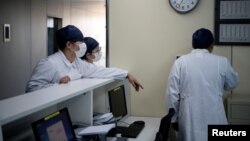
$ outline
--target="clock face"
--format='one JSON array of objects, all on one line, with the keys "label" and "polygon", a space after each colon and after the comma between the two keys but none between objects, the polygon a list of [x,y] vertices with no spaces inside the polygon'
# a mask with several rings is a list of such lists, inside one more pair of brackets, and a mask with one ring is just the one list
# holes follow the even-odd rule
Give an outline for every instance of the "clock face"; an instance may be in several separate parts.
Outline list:
[{"label": "clock face", "polygon": [[169,0],[169,3],[173,9],[180,13],[185,13],[189,12],[195,8],[199,1],[200,0]]}]

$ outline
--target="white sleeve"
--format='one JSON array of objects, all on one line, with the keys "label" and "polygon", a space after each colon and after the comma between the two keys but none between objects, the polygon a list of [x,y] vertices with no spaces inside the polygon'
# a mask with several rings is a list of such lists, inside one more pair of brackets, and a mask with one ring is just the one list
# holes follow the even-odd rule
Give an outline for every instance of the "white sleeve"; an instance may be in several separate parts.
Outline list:
[{"label": "white sleeve", "polygon": [[179,73],[180,75],[178,64],[175,60],[175,62],[172,68],[168,78],[168,84],[166,94],[166,101],[168,105],[168,109],[173,108],[174,108],[175,112],[175,113],[171,120],[172,124],[174,122],[177,122],[178,118],[179,105],[180,101],[179,97],[180,92],[179,87],[180,82]]},{"label": "white sleeve", "polygon": [[31,77],[31,78],[28,82],[26,86],[26,92],[29,92],[44,88],[54,85],[52,82],[52,80],[56,71],[54,66],[53,66],[51,62],[50,62],[46,59],[42,59],[36,66],[33,71]]},{"label": "white sleeve", "polygon": [[238,85],[239,81],[238,73],[234,71],[234,70],[228,60],[226,58],[226,71],[225,78],[226,76],[225,81],[224,89],[227,90],[231,90],[233,89]]},{"label": "white sleeve", "polygon": [[98,66],[87,62],[85,61],[80,61],[80,69],[84,78],[110,78],[119,79],[123,79],[127,76],[128,72],[128,71],[122,69],[114,68],[107,68],[102,66]]}]

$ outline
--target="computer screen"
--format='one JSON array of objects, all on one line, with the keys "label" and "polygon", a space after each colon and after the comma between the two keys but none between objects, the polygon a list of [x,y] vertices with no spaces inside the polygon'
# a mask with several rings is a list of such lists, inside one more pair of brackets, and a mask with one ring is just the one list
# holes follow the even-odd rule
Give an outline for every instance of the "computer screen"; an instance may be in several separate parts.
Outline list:
[{"label": "computer screen", "polygon": [[32,127],[36,140],[37,141],[76,141],[76,137],[74,131],[72,127],[72,124],[67,108],[64,108],[56,112],[50,114],[32,123]]},{"label": "computer screen", "polygon": [[114,117],[118,119],[123,117],[127,115],[127,109],[125,93],[124,85],[122,85],[117,87],[116,87],[109,91],[108,90],[109,97],[109,101],[110,111],[113,115]]}]

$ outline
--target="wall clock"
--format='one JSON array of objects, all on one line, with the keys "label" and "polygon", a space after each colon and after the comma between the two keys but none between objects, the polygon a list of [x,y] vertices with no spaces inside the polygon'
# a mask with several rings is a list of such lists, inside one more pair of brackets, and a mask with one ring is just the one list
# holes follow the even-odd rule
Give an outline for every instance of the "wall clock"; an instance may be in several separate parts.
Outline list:
[{"label": "wall clock", "polygon": [[177,12],[182,14],[187,13],[191,11],[198,5],[199,1],[200,0],[169,0],[169,3],[173,9]]}]

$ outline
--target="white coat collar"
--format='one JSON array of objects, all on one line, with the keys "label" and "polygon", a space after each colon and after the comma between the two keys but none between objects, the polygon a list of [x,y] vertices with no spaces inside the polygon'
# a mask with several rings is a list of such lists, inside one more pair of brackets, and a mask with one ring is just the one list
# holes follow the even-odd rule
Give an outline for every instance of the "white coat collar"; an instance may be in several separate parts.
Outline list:
[{"label": "white coat collar", "polygon": [[[63,62],[67,65],[65,66],[72,67],[72,63],[69,61],[61,50],[59,50],[59,53],[63,60]],[[75,62],[74,60],[73,62]]]},{"label": "white coat collar", "polygon": [[192,53],[208,53],[210,52],[206,49],[195,49],[190,52]]}]

